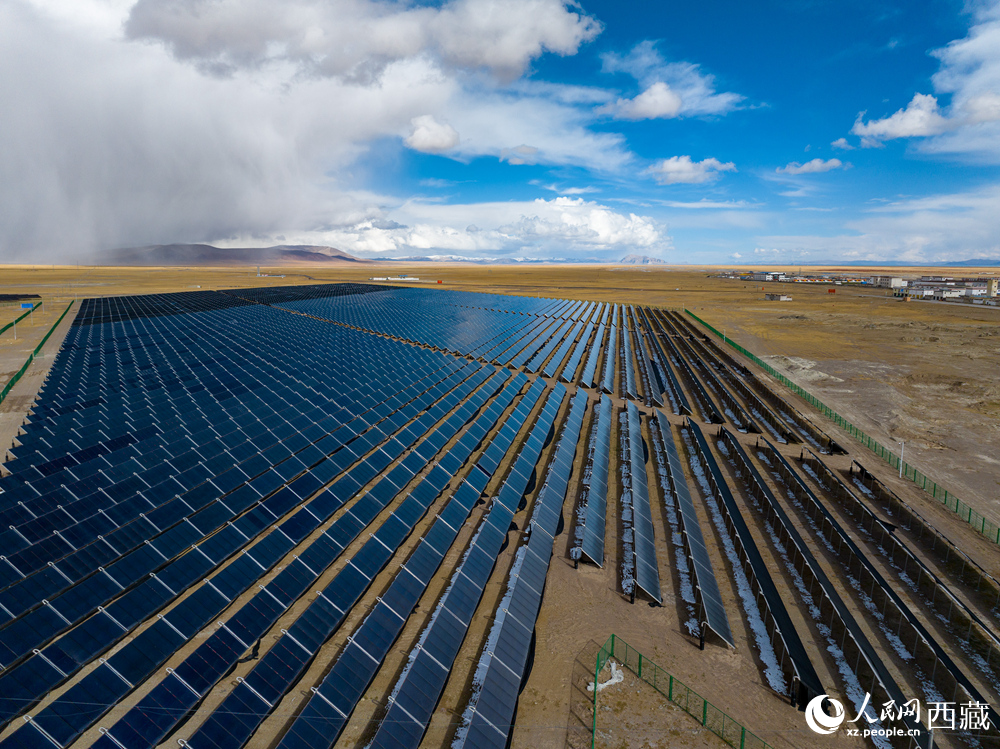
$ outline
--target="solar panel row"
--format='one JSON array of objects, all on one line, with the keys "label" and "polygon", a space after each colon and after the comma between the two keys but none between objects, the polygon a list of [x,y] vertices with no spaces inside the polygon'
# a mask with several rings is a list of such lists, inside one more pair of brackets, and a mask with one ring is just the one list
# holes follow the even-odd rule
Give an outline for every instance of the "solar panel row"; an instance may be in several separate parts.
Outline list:
[{"label": "solar panel row", "polygon": [[[593,321],[589,321],[586,325],[569,358],[559,372],[559,379],[567,383],[575,381],[584,352],[586,351],[591,340],[595,325]],[[552,361],[561,360],[561,356],[565,356],[564,352],[560,351],[555,356]],[[552,376],[548,374],[549,366],[546,369],[546,376]]]},{"label": "solar panel row", "polygon": [[506,481],[451,579],[449,587],[437,606],[429,626],[424,631],[395,687],[391,703],[371,743],[373,748],[398,749],[418,746],[442,691],[506,535],[512,518],[525,491],[546,439],[554,424],[556,414],[566,397],[566,389],[558,383],[550,394],[525,446]]},{"label": "solar panel row", "polygon": [[663,386],[651,364],[646,348],[648,341],[646,334],[640,322],[640,312],[632,308],[633,326],[633,335],[635,342],[635,355],[638,362],[642,389],[646,397],[646,404],[662,407],[664,403],[662,398]]},{"label": "solar panel row", "polygon": [[643,315],[647,331],[649,335],[650,349],[653,353],[655,368],[659,375],[663,395],[667,397],[670,402],[673,412],[678,415],[691,414],[692,410],[686,396],[682,390],[661,342],[661,338],[665,334],[657,319],[650,314],[648,310],[642,309]]},{"label": "solar panel row", "polygon": [[551,332],[551,337],[539,348],[536,351],[527,362],[525,366],[526,371],[533,373],[538,371],[556,348],[558,346],[564,342],[564,337],[568,337],[568,333],[574,324],[573,320],[565,320],[558,328]]},{"label": "solar panel row", "polygon": [[[559,343],[559,347],[542,369],[545,377],[554,377],[557,371],[560,371],[560,366],[565,360],[570,348],[574,346],[580,334],[584,329],[585,325],[583,321],[576,322]],[[575,373],[575,366],[571,371]]]},{"label": "solar panel row", "polygon": [[[661,449],[665,455],[669,485],[661,487],[665,497],[672,495],[679,509],[679,514],[681,533],[694,584],[696,601],[700,608],[701,622],[732,647],[736,647],[713,567],[710,560],[701,527],[684,473],[679,453],[670,423],[662,412],[656,412],[656,430],[651,430],[658,441],[657,449]],[[704,629],[701,637],[704,644]]]},{"label": "solar panel row", "polygon": [[660,315],[660,320],[668,334],[662,339],[667,345],[673,358],[673,362],[678,365],[698,403],[706,422],[720,424],[726,422],[720,412],[700,381],[672,338],[676,334],[672,325]]},{"label": "solar panel row", "polygon": [[[604,356],[603,373],[601,380],[601,388],[606,394],[616,395],[615,378],[616,362],[618,358],[618,326],[615,324],[609,327],[609,334]],[[617,321],[617,306],[615,312],[615,317]]]},{"label": "solar panel row", "polygon": [[[716,371],[696,347],[696,342],[680,335],[678,340],[686,353],[690,362],[701,373],[703,380],[716,395],[723,406],[723,410],[739,431],[759,433],[760,430],[745,409],[724,385]],[[717,362],[710,362],[717,365]]]},{"label": "solar panel row", "polygon": [[657,602],[661,602],[662,598],[650,504],[646,468],[646,450],[641,431],[641,416],[635,405],[630,402],[627,407],[629,464],[623,468],[629,472],[631,483],[634,538],[634,554],[635,580],[638,587],[644,591]]},{"label": "solar panel row", "polygon": [[452,745],[456,749],[464,746],[505,748],[513,720],[547,576],[554,540],[569,487],[569,481],[588,401],[587,394],[579,390],[574,399],[544,484],[533,508],[528,541],[518,551],[509,577],[507,591],[498,608],[478,670],[482,675],[481,681],[473,686],[473,695],[463,716],[463,726]]},{"label": "solar panel row", "polygon": [[586,505],[582,517],[578,514],[577,523],[584,525],[580,545],[581,552],[596,565],[603,568],[605,538],[608,480],[611,444],[611,431],[614,420],[614,408],[611,399],[604,395],[601,399],[599,408],[595,409],[595,416],[589,444],[589,470],[585,472],[583,479]]},{"label": "solar panel row", "polygon": [[622,339],[621,356],[624,363],[624,378],[625,392],[628,397],[634,398],[638,398],[638,392],[637,388],[632,354],[633,350],[632,339],[632,332],[628,323],[628,315],[624,317],[622,328]]},{"label": "solar panel row", "polygon": [[586,387],[596,387],[597,383],[596,376],[598,361],[604,348],[606,333],[606,325],[602,322],[598,327],[591,346],[589,350],[590,351],[581,375],[581,384]]}]

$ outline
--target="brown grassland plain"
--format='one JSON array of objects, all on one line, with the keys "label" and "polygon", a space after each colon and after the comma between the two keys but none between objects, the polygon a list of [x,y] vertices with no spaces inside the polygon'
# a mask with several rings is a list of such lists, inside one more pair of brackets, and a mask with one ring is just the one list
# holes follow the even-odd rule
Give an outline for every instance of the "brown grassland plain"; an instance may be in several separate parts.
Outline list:
[{"label": "brown grassland plain", "polygon": [[[0,337],[0,386],[14,374],[69,301],[86,297],[349,281],[403,273],[434,281],[424,287],[643,304],[692,311],[761,357],[887,446],[904,439],[907,460],[994,521],[1000,520],[1000,457],[997,453],[1000,405],[1000,308],[918,302],[904,303],[872,288],[820,285],[756,284],[714,277],[719,269],[686,267],[406,265],[374,264],[262,269],[270,276],[261,278],[248,268],[143,268],[0,266],[0,292],[38,294],[46,304],[32,325],[20,325],[16,343],[9,331]],[[662,608],[628,605],[617,590],[614,567],[573,569],[565,555],[568,533],[557,542],[537,631],[538,640],[532,675],[521,697],[513,746],[589,746],[589,716],[585,686],[599,644],[613,630],[778,747],[862,745],[842,738],[825,742],[806,732],[800,715],[783,704],[762,683],[745,626],[737,626],[738,651],[715,647],[701,654],[681,630],[682,609],[669,593]],[[598,739],[601,746],[724,746],[629,675],[602,698]],[[0,445],[9,445],[73,317],[69,314],[21,383],[0,407]],[[799,407],[873,470],[880,461],[801,403]],[[739,606],[730,580],[722,580],[723,596],[734,614]],[[941,274],[950,271],[893,268],[893,275]],[[793,294],[790,302],[764,301],[765,290]],[[0,307],[0,325],[15,317],[15,306]],[[668,591],[672,572],[661,559],[661,576]],[[971,531],[955,522],[948,533],[956,538]],[[909,486],[907,500],[933,502]],[[971,275],[987,269],[961,269],[951,275]],[[614,544],[614,522],[607,543]]]}]

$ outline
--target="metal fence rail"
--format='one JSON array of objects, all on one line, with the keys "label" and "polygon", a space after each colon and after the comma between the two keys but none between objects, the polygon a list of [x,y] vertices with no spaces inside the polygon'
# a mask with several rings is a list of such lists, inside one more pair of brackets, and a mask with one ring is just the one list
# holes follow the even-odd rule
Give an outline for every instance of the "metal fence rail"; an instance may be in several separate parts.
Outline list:
[{"label": "metal fence rail", "polygon": [[0,334],[2,334],[22,320],[36,310],[42,306],[43,302],[39,302],[30,309],[22,314],[14,320],[0,328]]},{"label": "metal fence rail", "polygon": [[33,351],[28,357],[23,366],[17,371],[0,391],[0,404],[4,401],[13,387],[18,382],[54,331],[69,311],[73,304],[72,300],[65,310],[55,322]]},{"label": "metal fence rail", "polygon": [[912,481],[962,518],[978,532],[995,543],[1000,544],[1000,525],[990,520],[906,462],[901,461],[897,455],[848,421],[798,385],[790,380],[754,354],[721,333],[689,310],[685,309],[686,313],[696,320],[730,346],[737,350],[841,427],[891,466],[901,470],[901,474]]},{"label": "metal fence rail", "polygon": [[594,675],[594,713],[592,729],[592,749],[596,742],[597,720],[598,679],[600,673],[609,660],[614,658],[674,704],[682,709],[734,749],[773,749],[768,744],[726,713],[713,705],[695,691],[654,663],[613,633],[597,654]]}]

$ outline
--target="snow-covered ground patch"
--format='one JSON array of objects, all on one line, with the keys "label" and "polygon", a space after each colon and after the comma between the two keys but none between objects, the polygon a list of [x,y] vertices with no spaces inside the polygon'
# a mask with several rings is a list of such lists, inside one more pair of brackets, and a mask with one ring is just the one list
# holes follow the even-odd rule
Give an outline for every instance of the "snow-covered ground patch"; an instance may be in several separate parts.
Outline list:
[{"label": "snow-covered ground patch", "polygon": [[[597,683],[597,692],[599,693],[606,688],[615,684],[621,683],[624,679],[624,671],[616,664],[614,660],[609,660],[608,664],[611,670],[611,676],[607,681]],[[587,692],[593,692],[595,687],[594,681],[588,683]]]}]

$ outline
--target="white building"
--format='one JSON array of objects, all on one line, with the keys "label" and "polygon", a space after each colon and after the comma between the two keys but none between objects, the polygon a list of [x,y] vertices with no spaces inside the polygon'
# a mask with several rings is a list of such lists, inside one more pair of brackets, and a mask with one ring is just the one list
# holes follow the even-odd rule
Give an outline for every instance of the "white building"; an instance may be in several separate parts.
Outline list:
[{"label": "white building", "polygon": [[899,277],[881,276],[875,276],[870,279],[871,284],[879,288],[885,288],[892,289],[903,288],[907,286],[907,282],[903,279]]}]

